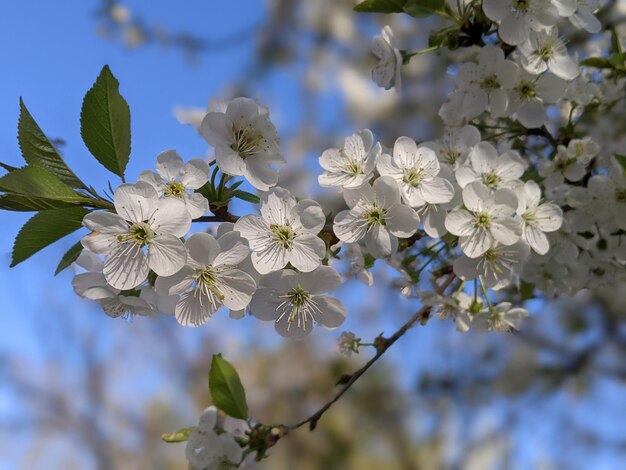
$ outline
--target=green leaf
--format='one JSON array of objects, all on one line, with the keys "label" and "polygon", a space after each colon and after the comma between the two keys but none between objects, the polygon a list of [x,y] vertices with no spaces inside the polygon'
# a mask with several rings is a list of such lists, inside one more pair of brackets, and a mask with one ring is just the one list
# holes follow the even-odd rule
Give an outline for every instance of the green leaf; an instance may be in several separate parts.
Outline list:
[{"label": "green leaf", "polygon": [[23,156],[26,162],[31,165],[37,165],[45,168],[71,187],[80,188],[85,188],[85,186],[68,167],[54,146],[46,136],[30,114],[21,97],[20,99],[20,115],[18,125],[18,142]]},{"label": "green leaf", "polygon": [[361,12],[393,13],[400,13],[404,12],[404,7],[408,0],[365,0],[354,7],[354,11]]},{"label": "green leaf", "polygon": [[163,433],[161,437],[162,440],[169,443],[174,443],[183,442],[187,441],[191,432],[197,428],[197,426],[193,426],[189,427],[183,428],[171,433]]},{"label": "green leaf", "polygon": [[409,0],[404,8],[404,12],[416,18],[424,18],[436,14],[444,16],[449,16],[445,10],[445,0]]},{"label": "green leaf", "polygon": [[56,209],[39,212],[28,221],[27,221],[18,234],[13,247],[12,262],[10,266],[13,267],[47,246],[81,227],[83,218],[89,211],[81,207],[71,207],[73,208]]},{"label": "green leaf", "polygon": [[4,194],[0,196],[0,209],[5,210],[23,212],[29,212],[68,207],[72,207],[73,204],[61,201],[41,198],[36,198],[12,194]]},{"label": "green leaf", "polygon": [[621,166],[623,170],[624,173],[626,173],[626,155],[616,154],[614,156],[617,161]]},{"label": "green leaf", "polygon": [[131,148],[130,111],[128,104],[119,92],[119,82],[113,75],[107,65],[105,65],[92,88],[86,94],[84,98],[81,113],[81,135],[88,149],[103,166],[123,179],[125,169],[129,159]]},{"label": "green leaf", "polygon": [[13,171],[17,169],[17,167],[14,167],[10,165],[0,162],[0,166],[8,172],[9,172]]},{"label": "green leaf", "polygon": [[80,241],[74,245],[64,254],[57,267],[54,274],[55,276],[68,267],[78,258],[82,251],[83,247]]},{"label": "green leaf", "polygon": [[611,29],[611,43],[612,49],[616,54],[620,54],[620,56],[624,52],[621,45],[619,37],[617,33],[615,25],[613,25]]},{"label": "green leaf", "polygon": [[232,196],[237,198],[251,203],[258,204],[260,203],[260,199],[258,196],[242,190],[236,190],[232,192]]},{"label": "green leaf", "polygon": [[247,419],[248,413],[245,392],[235,368],[219,354],[213,355],[212,362],[209,374],[209,388],[211,396],[216,407],[232,417],[240,419]]},{"label": "green leaf", "polygon": [[521,282],[520,280],[519,290],[522,302],[523,301],[524,301],[534,298],[534,295],[535,285],[531,283],[528,283],[522,280]]},{"label": "green leaf", "polygon": [[603,57],[589,57],[580,62],[580,65],[592,67],[597,68],[613,68],[613,67],[609,60]]},{"label": "green leaf", "polygon": [[626,66],[626,54],[622,53],[617,53],[612,56],[609,60],[610,64],[615,68],[620,70],[624,70]]},{"label": "green leaf", "polygon": [[54,174],[42,167],[34,165],[30,165],[11,172],[0,178],[0,191],[25,196],[31,198],[38,198],[69,202],[85,202],[87,199],[74,191],[56,176]]}]

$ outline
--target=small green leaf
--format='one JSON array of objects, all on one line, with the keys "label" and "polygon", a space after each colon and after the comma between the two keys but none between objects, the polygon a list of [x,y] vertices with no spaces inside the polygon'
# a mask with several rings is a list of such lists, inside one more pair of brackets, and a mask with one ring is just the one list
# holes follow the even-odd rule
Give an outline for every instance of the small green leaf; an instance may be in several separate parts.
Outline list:
[{"label": "small green leaf", "polygon": [[0,167],[1,167],[8,172],[14,171],[15,170],[19,168],[15,167],[14,167],[10,165],[0,162]]},{"label": "small green leaf", "polygon": [[614,156],[617,161],[621,166],[623,170],[624,173],[626,173],[626,155],[616,154]]},{"label": "small green leaf", "polygon": [[25,196],[31,198],[38,198],[69,202],[85,202],[86,198],[77,193],[64,183],[56,176],[45,168],[34,165],[30,165],[11,172],[0,178],[0,191]]},{"label": "small green leaf", "polygon": [[232,192],[232,196],[237,198],[251,203],[258,204],[260,203],[260,199],[258,196],[242,190],[236,190]]},{"label": "small green leaf", "polygon": [[89,211],[81,207],[71,207],[73,208],[56,209],[39,212],[28,221],[25,224],[17,235],[13,248],[11,268],[13,267],[47,246],[81,227],[83,218]]},{"label": "small green leaf", "polygon": [[620,56],[624,52],[618,35],[616,29],[615,25],[614,24],[611,28],[611,43],[612,49],[616,54],[620,54]]},{"label": "small green leaf", "polygon": [[248,416],[248,411],[245,392],[235,368],[219,354],[213,356],[212,362],[209,374],[209,389],[214,403],[216,407],[232,417],[245,420]]},{"label": "small green leaf", "polygon": [[445,0],[409,0],[404,8],[404,12],[416,18],[424,18],[436,14],[444,16],[449,16],[445,10]]},{"label": "small green leaf", "polygon": [[64,254],[57,267],[54,274],[55,276],[68,267],[78,258],[82,251],[83,247],[80,241],[74,245]]},{"label": "small green leaf", "polygon": [[83,140],[90,151],[101,164],[110,171],[123,178],[125,169],[129,159],[131,147],[130,112],[128,104],[119,92],[119,82],[113,75],[107,65],[105,65],[92,88],[86,94],[84,98],[81,113],[81,133]]},{"label": "small green leaf", "polygon": [[365,0],[354,7],[354,11],[361,12],[393,13],[400,13],[404,12],[404,6],[408,0]]},{"label": "small green leaf", "polygon": [[28,212],[32,212],[51,209],[56,209],[66,207],[73,207],[72,203],[41,198],[36,198],[12,194],[4,194],[0,196],[0,209],[9,211]]},{"label": "small green leaf", "polygon": [[85,188],[85,186],[68,167],[54,146],[43,132],[27,109],[22,99],[20,97],[20,115],[18,125],[18,141],[23,157],[28,164],[41,166],[48,170],[68,185],[75,188]]},{"label": "small green leaf", "polygon": [[580,65],[603,69],[604,68],[613,68],[613,67],[609,60],[603,57],[589,57],[580,62]]},{"label": "small green leaf", "polygon": [[174,443],[183,442],[187,441],[191,432],[197,428],[197,426],[193,426],[189,427],[183,428],[171,433],[163,433],[161,437],[162,440],[169,443]]},{"label": "small green leaf", "polygon": [[526,282],[522,280],[523,281],[520,281],[519,289],[522,302],[533,298],[534,296],[535,285],[531,283]]}]

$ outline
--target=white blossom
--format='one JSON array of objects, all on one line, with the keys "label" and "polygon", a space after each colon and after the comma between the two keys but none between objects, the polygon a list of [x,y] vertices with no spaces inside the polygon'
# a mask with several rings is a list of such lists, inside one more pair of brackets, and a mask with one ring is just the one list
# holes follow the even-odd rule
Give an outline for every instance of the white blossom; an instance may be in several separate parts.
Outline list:
[{"label": "white blossom", "polygon": [[548,28],[556,23],[559,17],[559,12],[556,6],[549,0],[483,0],[482,6],[487,17],[492,20],[499,23],[498,31],[501,39],[506,43],[512,45],[519,45],[528,39],[531,30],[537,31]]},{"label": "white blossom", "polygon": [[177,198],[159,199],[156,191],[152,185],[141,181],[135,184],[122,184],[114,192],[114,203],[116,213],[99,211],[87,214],[83,220],[83,225],[93,232],[80,240],[84,247],[94,253],[105,255],[104,275],[108,283],[114,288],[122,290],[131,289],[141,284],[147,277],[150,269],[159,275],[165,276],[172,275],[182,268],[186,260],[186,250],[180,239],[190,230],[191,219],[183,201]]},{"label": "white blossom", "polygon": [[477,329],[485,331],[492,331],[507,332],[518,329],[520,321],[528,316],[528,312],[526,309],[512,306],[511,302],[502,302],[500,304],[487,308],[474,317],[474,325]]},{"label": "white blossom", "polygon": [[515,187],[515,184],[523,174],[527,166],[526,162],[522,159],[516,151],[509,150],[500,156],[494,146],[487,142],[481,142],[470,150],[469,159],[469,164],[459,167],[455,173],[458,184],[463,188],[469,184],[476,181],[480,182],[490,189],[507,188],[511,189]]},{"label": "white blossom", "polygon": [[220,470],[237,467],[241,460],[243,455],[242,449],[237,442],[232,434],[225,432],[216,433],[215,429],[217,422],[217,410],[213,405],[204,411],[200,418],[198,426],[191,432],[187,441],[185,452],[186,457],[189,463],[189,470]]},{"label": "white blossom", "polygon": [[401,69],[403,61],[402,56],[399,50],[393,46],[393,31],[388,25],[382,28],[381,35],[374,37],[372,44],[372,52],[379,60],[379,62],[372,71],[372,80],[381,87],[388,89],[394,87],[399,91],[401,87]]},{"label": "white blossom", "polygon": [[368,184],[354,190],[344,190],[344,198],[350,209],[338,213],[335,218],[333,228],[336,235],[342,242],[355,243],[364,238],[367,251],[376,258],[385,258],[396,252],[398,244],[398,237],[407,238],[414,234],[418,227],[419,220],[414,210],[401,204],[400,190],[396,181],[390,177],[382,176],[375,181],[373,187]]},{"label": "white blossom", "polygon": [[249,241],[252,252],[251,259],[255,268],[259,273],[264,274],[282,269],[289,263],[297,269],[303,272],[310,272],[320,265],[326,254],[326,245],[317,235],[325,225],[325,216],[319,204],[312,200],[302,200],[298,203],[295,198],[288,190],[277,187],[262,195],[260,206],[261,215],[247,215],[239,219],[233,228]]},{"label": "white blossom", "polygon": [[218,240],[206,233],[200,232],[190,236],[185,243],[188,254],[186,266],[172,276],[159,276],[156,281],[156,290],[167,295],[180,295],[175,310],[176,319],[181,325],[197,327],[207,322],[212,315],[223,306],[235,311],[245,309],[256,289],[256,283],[250,275],[236,268],[248,255],[249,249],[246,241],[235,232],[228,233]]},{"label": "white blossom", "polygon": [[321,187],[358,188],[369,181],[376,166],[376,162],[381,153],[380,143],[373,144],[373,136],[370,130],[365,129],[346,138],[343,148],[333,148],[325,150],[319,160],[320,164],[325,171],[317,178]]},{"label": "white blossom", "polygon": [[480,132],[476,127],[469,125],[461,127],[446,127],[443,132],[443,136],[440,140],[424,142],[422,145],[430,148],[434,150],[440,162],[448,165],[453,169],[464,163],[472,147],[480,142],[481,137]]},{"label": "white blossom", "polygon": [[520,203],[518,210],[523,228],[522,237],[536,253],[542,255],[548,252],[549,248],[549,242],[545,232],[554,232],[560,228],[563,220],[561,208],[555,204],[549,202],[541,203],[541,190],[537,183],[533,181],[528,181],[518,192],[518,199]]},{"label": "white blossom", "polygon": [[478,182],[474,182],[467,185],[463,190],[463,200],[465,208],[456,209],[448,214],[445,224],[448,231],[453,234],[459,236],[460,247],[468,257],[475,258],[482,255],[493,246],[496,241],[504,245],[512,245],[519,240],[521,233],[521,226],[519,220],[514,215],[518,205],[517,199],[514,193],[507,189],[500,189],[491,194],[488,188]]},{"label": "white blossom", "polygon": [[198,218],[208,211],[209,207],[207,199],[195,190],[203,186],[209,179],[209,166],[204,160],[197,158],[190,160],[186,165],[180,156],[172,149],[161,153],[157,158],[157,173],[147,170],[139,174],[139,181],[144,181],[154,186],[160,196],[180,198],[184,203],[192,219]]},{"label": "white blossom", "polygon": [[411,207],[420,207],[427,203],[434,204],[448,203],[453,197],[454,190],[451,184],[443,178],[439,177],[440,165],[434,151],[427,147],[418,147],[413,139],[406,137],[401,137],[396,140],[393,150],[393,157],[385,153],[381,155],[377,168],[381,176],[387,176],[393,178],[399,186],[403,201]]},{"label": "white blossom", "polygon": [[279,140],[276,129],[270,120],[268,111],[249,98],[235,98],[223,110],[223,104],[217,103],[214,108],[210,109],[201,124],[200,131],[209,144],[215,148],[216,162],[222,172],[235,176],[243,176],[257,189],[264,191],[277,184],[278,172],[272,165],[284,165],[284,160],[280,153]]},{"label": "white blossom", "polygon": [[329,329],[337,328],[344,322],[346,314],[343,304],[335,297],[323,295],[336,289],[342,283],[339,275],[331,266],[320,266],[313,271],[306,273],[298,273],[292,270],[283,270],[271,273],[262,277],[260,283],[259,288],[253,297],[250,306],[251,313],[260,320],[275,322],[275,329],[281,336],[297,339],[303,338],[311,333],[315,322]]},{"label": "white blossom", "polygon": [[555,103],[561,99],[565,92],[567,82],[550,73],[544,73],[538,77],[521,70],[515,84],[509,92],[510,99],[509,104],[508,114],[515,113],[521,124],[528,128],[537,128],[543,126],[546,120],[546,107]]},{"label": "white blossom", "polygon": [[571,80],[577,77],[579,73],[579,67],[568,55],[564,42],[559,38],[557,28],[553,28],[536,32],[532,31],[527,41],[518,46],[521,53],[521,62],[525,70],[532,74],[537,75],[549,70],[558,77],[565,80]]}]

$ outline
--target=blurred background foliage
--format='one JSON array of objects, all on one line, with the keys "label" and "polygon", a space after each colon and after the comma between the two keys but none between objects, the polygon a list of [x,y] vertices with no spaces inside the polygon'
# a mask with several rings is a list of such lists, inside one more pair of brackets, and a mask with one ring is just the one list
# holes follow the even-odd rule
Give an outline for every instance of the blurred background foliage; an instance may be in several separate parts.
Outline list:
[{"label": "blurred background foliage", "polygon": [[[520,332],[513,334],[457,334],[453,324],[434,319],[410,332],[323,417],[314,433],[303,428],[281,440],[262,469],[357,469],[623,468],[626,451],[626,365],[625,288],[618,298],[584,292],[571,299],[526,302],[533,315]],[[201,329],[182,329],[172,318],[109,319],[93,305],[72,296],[68,273],[55,279],[51,275],[63,246],[38,256],[13,272],[3,263],[1,273],[4,323],[0,353],[0,468],[186,469],[183,444],[164,444],[160,433],[191,425],[210,402],[206,379],[212,353],[221,352],[236,365],[246,388],[252,416],[265,423],[296,423],[331,397],[337,379],[361,366],[370,351],[347,358],[339,355],[336,340],[340,333],[318,330],[302,343],[280,340],[270,326],[247,318],[237,322],[220,313]],[[467,52],[429,54],[403,68],[403,94],[379,90],[369,78],[375,60],[369,53],[370,40],[384,24],[391,24],[403,50],[417,50],[427,46],[428,34],[438,28],[437,19],[417,20],[401,16],[356,15],[351,10],[355,2],[342,0],[240,2],[119,2],[94,0],[59,6],[45,29],[29,29],[28,21],[7,14],[3,21],[15,20],[29,42],[45,41],[46,35],[71,35],[73,41],[98,42],[97,50],[87,50],[91,62],[112,62],[133,113],[135,171],[151,167],[157,152],[185,140],[198,141],[184,150],[202,154],[204,145],[188,128],[173,136],[139,109],[145,103],[132,95],[145,83],[161,88],[158,105],[173,110],[168,119],[197,120],[210,97],[252,96],[269,105],[282,137],[288,162],[279,184],[299,194],[311,191],[331,208],[334,196],[315,189],[317,158],[323,149],[339,144],[348,133],[369,126],[387,147],[401,134],[421,140],[436,137],[442,128],[437,112],[451,85],[454,63]],[[403,323],[419,306],[415,300],[400,299],[391,270],[375,269],[376,285],[370,290],[352,280],[339,290],[350,311],[345,327],[366,340]],[[65,124],[54,126],[57,106],[32,103],[43,128],[63,133]],[[175,90],[187,75],[208,86],[194,91],[197,102],[180,102]],[[165,75],[125,76],[124,64],[134,62],[162,65]],[[604,20],[618,23],[622,35],[625,4],[613,1]],[[16,121],[17,95],[4,90],[1,102]],[[2,126],[3,152],[15,150],[13,127]],[[46,94],[74,87],[70,76],[66,82],[45,83]],[[73,32],[53,24],[67,14],[81,29]],[[2,251],[8,252],[13,231],[2,236]],[[37,2],[25,2],[14,14],[26,13]],[[55,62],[81,61],[59,52]],[[16,218],[7,221],[7,233],[23,221]],[[153,138],[163,148],[154,148],[141,141]],[[40,82],[44,88],[45,68],[37,71]],[[11,56],[0,57],[9,69]],[[19,66],[12,79],[20,83]],[[64,133],[50,137],[72,139]]]}]

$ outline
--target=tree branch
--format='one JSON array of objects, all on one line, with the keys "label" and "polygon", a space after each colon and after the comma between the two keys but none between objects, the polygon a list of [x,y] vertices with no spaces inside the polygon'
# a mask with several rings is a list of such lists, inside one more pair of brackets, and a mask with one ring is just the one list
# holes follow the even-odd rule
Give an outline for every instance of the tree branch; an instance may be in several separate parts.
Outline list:
[{"label": "tree branch", "polygon": [[[347,392],[352,386],[385,352],[417,322],[428,318],[432,306],[423,306],[401,327],[391,336],[387,338],[382,337],[376,338],[377,352],[366,364],[351,375],[349,377],[342,387],[331,400],[324,405],[316,412],[307,418],[293,425],[287,426],[280,426],[283,432],[280,437],[284,436],[290,430],[294,430],[308,423],[311,431],[315,429],[319,420],[325,412]],[[443,284],[436,290],[439,294],[443,293],[455,278],[455,274],[450,274]]]}]

